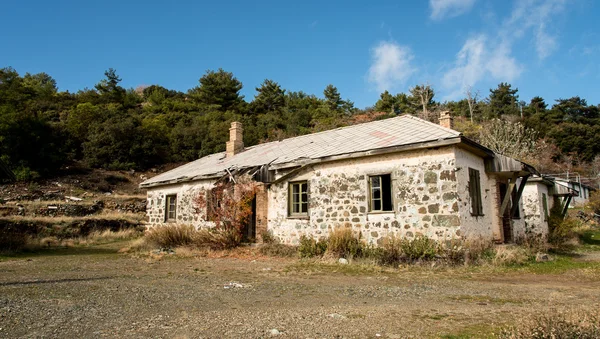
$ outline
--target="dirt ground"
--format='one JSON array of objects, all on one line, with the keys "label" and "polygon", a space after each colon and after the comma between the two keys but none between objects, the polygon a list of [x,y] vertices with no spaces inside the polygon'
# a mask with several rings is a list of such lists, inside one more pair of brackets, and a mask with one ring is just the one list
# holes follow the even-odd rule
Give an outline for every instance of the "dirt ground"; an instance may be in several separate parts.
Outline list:
[{"label": "dirt ground", "polygon": [[50,251],[43,254],[8,258],[0,256],[0,338],[41,337],[262,338],[272,337],[295,338],[324,338],[487,337],[506,324],[514,324],[525,317],[555,310],[596,309],[600,306],[600,266],[588,261],[563,269],[556,263],[545,263],[531,269],[408,267],[396,269],[383,269],[371,266],[330,264],[312,261],[258,257],[222,258],[163,256],[159,258],[116,253],[124,245],[119,243],[92,247]]}]

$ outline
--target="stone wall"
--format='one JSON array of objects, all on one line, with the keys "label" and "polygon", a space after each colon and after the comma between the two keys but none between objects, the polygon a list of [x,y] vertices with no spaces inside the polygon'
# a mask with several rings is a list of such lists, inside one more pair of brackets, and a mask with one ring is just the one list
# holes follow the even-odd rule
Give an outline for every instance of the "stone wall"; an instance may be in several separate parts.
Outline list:
[{"label": "stone wall", "polygon": [[153,227],[161,224],[165,224],[166,195],[177,194],[176,213],[176,219],[175,223],[182,224],[190,224],[198,227],[213,225],[204,221],[206,214],[206,210],[197,212],[195,207],[194,200],[200,193],[213,186],[213,182],[208,180],[186,183],[162,186],[154,188],[149,188],[147,192],[147,205],[148,227]]},{"label": "stone wall", "polygon": [[[351,228],[370,244],[379,244],[390,232],[409,239],[418,235],[424,235],[436,239],[449,239],[464,236],[462,225],[466,223],[466,230],[472,233],[478,232],[482,235],[490,233],[489,226],[483,225],[484,230],[478,230],[471,217],[465,201],[464,188],[468,182],[468,169],[457,167],[456,153],[457,148],[449,147],[345,160],[315,165],[289,180],[294,181],[307,180],[309,193],[309,212],[307,218],[288,218],[288,180],[271,186],[269,192],[269,230],[284,243],[297,244],[302,234],[316,238],[326,237],[332,229],[339,227]],[[369,212],[369,175],[391,174],[394,211],[388,212]],[[487,183],[482,160],[481,161],[482,189]],[[486,196],[484,206],[490,205]],[[466,181],[463,173],[467,173]],[[463,159],[464,164],[469,162]]]},{"label": "stone wall", "polygon": [[[456,164],[457,190],[459,205],[459,212],[462,235],[472,238],[479,238],[490,239],[496,236],[499,228],[496,193],[496,178],[492,175],[486,174],[484,159],[460,148],[455,149]],[[471,200],[469,188],[469,167],[479,171],[483,214],[482,216],[474,216],[471,212]]]},{"label": "stone wall", "polygon": [[544,183],[537,181],[533,182],[528,182],[526,185],[521,199],[523,208],[520,221],[513,223],[513,233],[516,239],[522,238],[529,234],[535,234],[548,235],[548,221],[544,214],[542,199],[544,193],[547,197],[548,213],[552,207],[553,199],[549,194],[548,188]]}]

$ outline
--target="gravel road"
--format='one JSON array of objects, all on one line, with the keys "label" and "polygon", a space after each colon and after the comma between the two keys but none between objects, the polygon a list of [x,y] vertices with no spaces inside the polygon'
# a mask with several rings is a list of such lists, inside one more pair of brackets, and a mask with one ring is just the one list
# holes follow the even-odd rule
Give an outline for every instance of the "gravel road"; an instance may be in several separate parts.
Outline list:
[{"label": "gravel road", "polygon": [[403,268],[396,270],[360,269],[352,265],[322,264],[291,259],[257,258],[180,258],[168,255],[161,258],[139,257],[117,253],[114,246],[105,245],[81,250],[58,251],[52,255],[12,258],[0,261],[0,338],[67,337],[240,338],[373,338],[438,337],[447,334],[485,335],[507,323],[514,323],[522,317],[547,311],[552,308],[598,308],[600,287],[597,270],[575,270],[559,274],[536,274],[488,269]]}]

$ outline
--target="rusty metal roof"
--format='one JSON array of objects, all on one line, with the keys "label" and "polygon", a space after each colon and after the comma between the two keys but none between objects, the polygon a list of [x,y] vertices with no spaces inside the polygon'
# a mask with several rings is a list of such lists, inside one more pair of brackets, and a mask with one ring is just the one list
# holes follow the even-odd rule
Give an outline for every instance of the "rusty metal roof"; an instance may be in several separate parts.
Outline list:
[{"label": "rusty metal roof", "polygon": [[229,158],[225,157],[225,152],[209,155],[144,181],[140,186],[146,187],[218,176],[226,173],[227,169],[236,169],[260,166],[267,164],[276,168],[281,168],[295,166],[302,163],[309,163],[313,160],[354,154],[362,152],[457,138],[462,134],[458,132],[441,126],[409,115],[403,115],[397,117],[349,126],[257,145],[246,148],[241,152]]}]

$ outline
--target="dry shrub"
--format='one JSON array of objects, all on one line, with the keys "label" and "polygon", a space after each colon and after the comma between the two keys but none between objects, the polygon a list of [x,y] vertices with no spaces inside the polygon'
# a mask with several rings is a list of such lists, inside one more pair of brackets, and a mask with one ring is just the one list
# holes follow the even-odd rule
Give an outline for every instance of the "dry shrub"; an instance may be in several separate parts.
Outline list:
[{"label": "dry shrub", "polygon": [[272,232],[268,230],[263,230],[260,235],[263,243],[267,244],[271,244],[276,243],[276,238],[274,237]]},{"label": "dry shrub", "polygon": [[222,228],[204,229],[197,230],[193,225],[187,225],[173,224],[171,225],[163,225],[155,227],[147,231],[144,240],[151,246],[161,248],[192,247],[199,248],[209,248],[215,250],[222,250],[234,248],[240,245],[242,238],[240,233],[235,229],[226,229]]},{"label": "dry shrub", "polygon": [[418,236],[413,239],[404,239],[401,244],[401,248],[404,255],[407,259],[412,261],[417,260],[429,260],[434,258],[440,251],[440,247],[438,242],[429,238],[425,236]]},{"label": "dry shrub", "polygon": [[242,236],[238,230],[232,229],[215,228],[213,229],[201,229],[195,232],[192,244],[198,248],[207,247],[214,250],[222,250],[231,249],[239,246],[242,240]]},{"label": "dry shrub", "polygon": [[556,247],[560,247],[569,242],[573,239],[577,237],[577,230],[583,228],[583,222],[579,219],[572,217],[563,218],[557,215],[551,215],[549,222],[549,229],[548,242]]},{"label": "dry shrub", "polygon": [[402,260],[404,256],[403,254],[402,247],[403,239],[392,234],[383,239],[382,244],[382,248],[379,259],[380,264],[384,265],[397,266]]},{"label": "dry shrub", "polygon": [[360,232],[358,237],[356,237],[350,228],[337,228],[331,232],[328,242],[327,248],[327,252],[337,257],[341,257],[345,258],[350,259],[361,256],[364,245],[360,238]]},{"label": "dry shrub", "polygon": [[269,256],[284,257],[297,257],[299,252],[297,247],[293,246],[275,243],[268,243],[263,245],[259,248],[259,252],[263,255]]},{"label": "dry shrub", "polygon": [[195,239],[194,238],[197,231],[192,225],[177,225],[163,225],[152,228],[146,232],[145,237],[146,241],[150,244],[160,248],[172,248],[182,246],[192,245]]},{"label": "dry shrub", "polygon": [[319,240],[318,241],[311,237],[306,236],[302,235],[300,239],[300,243],[298,249],[299,255],[303,258],[307,258],[324,255],[327,250],[328,244],[327,239]]},{"label": "dry shrub", "polygon": [[519,246],[511,245],[503,245],[496,247],[495,254],[491,261],[495,265],[518,265],[523,264],[533,259],[531,252],[527,248]]},{"label": "dry shrub", "polygon": [[522,320],[518,326],[508,328],[503,330],[500,335],[500,338],[511,339],[521,338],[548,339],[560,338],[565,339],[585,339],[600,338],[600,315],[596,312],[573,311],[562,313],[554,311],[553,313],[540,315],[529,319]]},{"label": "dry shrub", "polygon": [[595,214],[600,215],[600,189],[599,191],[595,191],[590,194],[589,200],[587,204],[586,203],[586,207],[592,210]]}]

